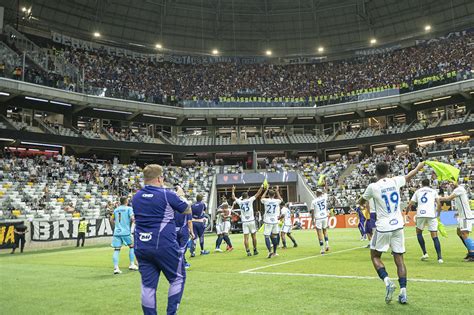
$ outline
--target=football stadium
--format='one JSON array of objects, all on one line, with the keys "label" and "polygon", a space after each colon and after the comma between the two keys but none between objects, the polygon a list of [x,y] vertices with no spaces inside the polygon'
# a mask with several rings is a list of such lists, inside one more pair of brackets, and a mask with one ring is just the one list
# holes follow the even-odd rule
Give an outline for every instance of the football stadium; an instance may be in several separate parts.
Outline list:
[{"label": "football stadium", "polygon": [[474,0],[244,0],[0,0],[0,314],[46,314],[474,314],[474,79]]}]

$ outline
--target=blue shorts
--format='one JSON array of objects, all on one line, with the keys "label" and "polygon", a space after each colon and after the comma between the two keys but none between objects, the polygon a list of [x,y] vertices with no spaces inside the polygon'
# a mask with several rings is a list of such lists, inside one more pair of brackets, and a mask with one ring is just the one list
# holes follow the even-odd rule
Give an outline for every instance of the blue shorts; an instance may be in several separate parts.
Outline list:
[{"label": "blue shorts", "polygon": [[366,226],[366,232],[369,233],[373,233],[374,228],[375,230],[376,224],[375,226],[376,220],[376,213],[370,213],[370,219],[367,221]]},{"label": "blue shorts", "polygon": [[115,248],[119,248],[123,245],[127,246],[131,246],[133,243],[132,239],[130,235],[126,235],[122,236],[113,236],[112,242],[111,246]]}]

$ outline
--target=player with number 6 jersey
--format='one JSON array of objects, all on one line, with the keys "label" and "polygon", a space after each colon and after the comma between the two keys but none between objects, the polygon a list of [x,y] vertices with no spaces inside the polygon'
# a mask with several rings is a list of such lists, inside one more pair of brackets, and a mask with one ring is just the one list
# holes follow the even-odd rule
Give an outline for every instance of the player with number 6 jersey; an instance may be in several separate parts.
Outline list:
[{"label": "player with number 6 jersey", "polygon": [[419,244],[423,253],[421,260],[427,260],[429,257],[427,253],[424,239],[422,234],[425,227],[427,226],[430,232],[438,258],[438,263],[443,263],[441,252],[441,245],[437,234],[438,228],[438,222],[437,218],[441,209],[437,190],[430,188],[430,179],[422,179],[422,187],[417,190],[412,197],[406,209],[406,213],[408,213],[412,207],[416,205],[416,233]]},{"label": "player with number 6 jersey", "polygon": [[[279,229],[280,205],[282,201],[279,191],[278,185],[275,190],[266,190],[263,195],[261,201],[264,206],[264,230],[265,242],[268,250],[268,254],[267,259],[278,255],[276,253],[279,242]],[[270,198],[266,198],[267,192],[269,197]],[[273,245],[273,253],[272,250],[272,243]]]}]

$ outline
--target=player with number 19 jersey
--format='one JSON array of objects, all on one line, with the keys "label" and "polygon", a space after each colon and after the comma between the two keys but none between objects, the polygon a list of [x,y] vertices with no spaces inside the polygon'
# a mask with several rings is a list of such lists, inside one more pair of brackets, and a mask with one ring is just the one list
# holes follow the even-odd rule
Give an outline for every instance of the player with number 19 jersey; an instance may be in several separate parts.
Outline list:
[{"label": "player with number 19 jersey", "polygon": [[400,188],[406,184],[404,175],[391,178],[383,178],[376,182],[369,185],[363,195],[364,200],[374,200],[376,215],[376,230],[379,232],[390,232],[404,228],[404,221],[402,212],[400,210],[400,205],[401,201],[400,196]]}]

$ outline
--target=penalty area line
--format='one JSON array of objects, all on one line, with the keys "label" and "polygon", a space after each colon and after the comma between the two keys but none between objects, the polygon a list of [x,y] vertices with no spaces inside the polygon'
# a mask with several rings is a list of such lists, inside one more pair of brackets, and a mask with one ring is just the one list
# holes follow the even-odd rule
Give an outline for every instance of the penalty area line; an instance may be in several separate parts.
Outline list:
[{"label": "penalty area line", "polygon": [[305,260],[314,258],[327,256],[336,254],[355,250],[359,249],[366,248],[366,246],[358,246],[356,247],[350,248],[334,252],[330,252],[326,254],[322,255],[321,254],[317,255],[314,255],[301,258],[282,262],[263,266],[241,271],[238,273],[252,273],[255,271],[272,267],[277,266],[283,265],[295,262],[303,261]]},{"label": "penalty area line", "polygon": [[[248,274],[269,275],[292,276],[314,277],[329,278],[349,279],[366,280],[379,280],[379,277],[367,276],[354,276],[344,275],[322,274],[310,274],[298,273],[276,272],[263,272],[253,271],[255,272],[249,271],[251,272],[240,272]],[[408,281],[413,282],[429,282],[440,283],[461,284],[474,284],[474,281],[462,280],[438,279],[433,279],[409,278]]]}]

